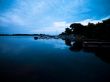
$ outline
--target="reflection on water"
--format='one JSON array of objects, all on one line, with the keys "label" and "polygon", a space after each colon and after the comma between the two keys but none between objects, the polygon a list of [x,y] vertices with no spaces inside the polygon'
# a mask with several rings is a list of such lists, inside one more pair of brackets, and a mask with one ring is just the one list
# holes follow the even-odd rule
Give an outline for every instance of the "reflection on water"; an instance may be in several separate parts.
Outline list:
[{"label": "reflection on water", "polygon": [[64,40],[57,40],[53,39],[47,40],[34,40],[33,37],[0,37],[0,74],[1,78],[0,80],[4,80],[4,82],[14,81],[15,82],[105,82],[110,81],[109,77],[110,75],[110,62],[109,49],[95,48],[83,48],[81,45],[81,43],[73,42],[72,42],[68,40],[62,41]]},{"label": "reflection on water", "polygon": [[[103,61],[107,63],[110,63],[110,47],[83,47],[83,46],[82,42],[76,42],[78,41],[73,42],[69,40],[65,40],[65,44],[68,46],[70,46],[70,48],[69,49],[74,52],[83,50],[84,52],[93,53],[94,53],[94,55],[98,57]],[[73,44],[72,45],[72,43],[73,43]]]}]

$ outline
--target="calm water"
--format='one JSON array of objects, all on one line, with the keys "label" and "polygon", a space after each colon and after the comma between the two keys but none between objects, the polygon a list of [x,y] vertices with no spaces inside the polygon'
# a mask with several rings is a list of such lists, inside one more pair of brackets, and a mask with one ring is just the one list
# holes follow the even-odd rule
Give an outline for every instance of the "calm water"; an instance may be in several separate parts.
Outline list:
[{"label": "calm water", "polygon": [[[53,40],[55,39],[47,40],[34,40],[33,37],[0,37],[0,74],[1,78],[0,80],[5,80],[2,82],[7,82],[11,81],[18,82],[110,82],[110,58],[109,49],[106,51],[100,50],[95,52],[90,50],[81,50],[73,49],[72,51],[71,47],[67,46],[63,40]],[[103,55],[102,53],[103,51]]]}]

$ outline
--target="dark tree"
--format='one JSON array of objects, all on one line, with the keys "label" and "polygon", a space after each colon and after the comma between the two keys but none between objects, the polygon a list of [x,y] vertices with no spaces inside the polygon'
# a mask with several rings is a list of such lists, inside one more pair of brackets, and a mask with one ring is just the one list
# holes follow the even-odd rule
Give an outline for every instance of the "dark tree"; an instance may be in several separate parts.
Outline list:
[{"label": "dark tree", "polygon": [[66,34],[68,35],[72,33],[71,29],[70,28],[66,28],[65,31]]}]

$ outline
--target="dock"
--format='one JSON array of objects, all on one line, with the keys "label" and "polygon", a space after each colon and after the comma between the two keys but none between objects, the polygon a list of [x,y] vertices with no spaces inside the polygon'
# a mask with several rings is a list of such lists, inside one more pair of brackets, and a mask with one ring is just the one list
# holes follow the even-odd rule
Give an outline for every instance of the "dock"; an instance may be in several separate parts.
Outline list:
[{"label": "dock", "polygon": [[98,41],[84,41],[82,45],[84,46],[82,47],[101,47],[106,48],[110,48],[110,42],[106,42]]}]

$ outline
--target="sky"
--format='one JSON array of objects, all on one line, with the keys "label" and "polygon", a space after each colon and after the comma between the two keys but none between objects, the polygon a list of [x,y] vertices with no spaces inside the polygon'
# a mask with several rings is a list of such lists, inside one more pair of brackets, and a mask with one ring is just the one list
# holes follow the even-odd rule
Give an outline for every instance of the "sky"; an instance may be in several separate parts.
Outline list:
[{"label": "sky", "polygon": [[0,0],[0,33],[36,33],[53,34],[58,34],[64,31],[65,28],[70,26],[71,23],[79,22],[85,25],[89,22],[97,23],[98,22],[105,19],[110,18],[110,8],[109,3],[110,5],[110,0]]}]

